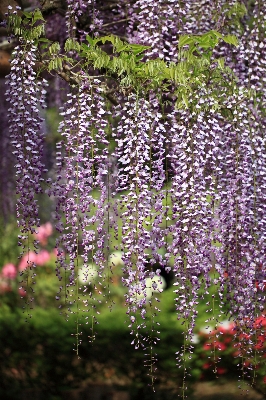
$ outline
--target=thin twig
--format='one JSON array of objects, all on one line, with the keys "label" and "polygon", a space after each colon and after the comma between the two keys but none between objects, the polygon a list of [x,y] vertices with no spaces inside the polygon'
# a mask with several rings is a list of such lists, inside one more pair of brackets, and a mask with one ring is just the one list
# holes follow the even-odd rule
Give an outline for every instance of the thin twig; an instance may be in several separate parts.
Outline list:
[{"label": "thin twig", "polygon": [[122,19],[117,21],[113,21],[109,23],[104,24],[100,27],[106,27],[112,25],[114,25],[118,23],[129,21],[129,18],[124,18],[126,19]]}]

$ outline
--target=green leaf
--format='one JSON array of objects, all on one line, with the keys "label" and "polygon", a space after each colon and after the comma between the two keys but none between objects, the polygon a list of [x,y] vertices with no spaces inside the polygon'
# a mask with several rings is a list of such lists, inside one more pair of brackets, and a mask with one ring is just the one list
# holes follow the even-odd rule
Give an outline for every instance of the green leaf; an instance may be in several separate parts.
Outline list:
[{"label": "green leaf", "polygon": [[228,35],[223,37],[223,41],[229,44],[233,44],[232,45],[238,46],[238,41],[235,35]]},{"label": "green leaf", "polygon": [[47,43],[51,43],[51,41],[49,39],[45,38],[39,38],[39,42]]},{"label": "green leaf", "polygon": [[8,17],[8,25],[10,29],[14,29],[15,34],[16,33],[14,28],[19,29],[19,32],[23,31],[22,30],[22,20],[20,16],[13,14]]},{"label": "green leaf", "polygon": [[121,44],[120,44],[117,46],[115,46],[115,51],[120,52],[121,52],[125,50],[127,50],[128,47],[126,43],[125,45],[122,41]]},{"label": "green leaf", "polygon": [[74,39],[70,38],[68,38],[65,43],[65,47],[64,45],[65,51],[69,51],[74,50],[80,51],[80,46],[78,42]]},{"label": "green leaf", "polygon": [[81,50],[83,50],[85,53],[89,53],[91,50],[86,44],[82,43],[80,46]]},{"label": "green leaf", "polygon": [[31,19],[32,17],[32,13],[24,11],[23,10],[23,14],[27,19]]},{"label": "green leaf", "polygon": [[180,49],[186,45],[189,45],[195,42],[195,41],[191,36],[187,35],[180,35],[179,39],[178,48]]},{"label": "green leaf", "polygon": [[223,57],[218,59],[217,60],[218,66],[220,69],[224,69],[224,65],[225,61]]},{"label": "green leaf", "polygon": [[128,49],[135,55],[137,55],[145,51],[151,47],[152,46],[147,46],[136,44],[130,44],[129,46],[128,44]]},{"label": "green leaf", "polygon": [[41,21],[39,20],[45,21],[45,20],[42,15],[41,11],[38,9],[34,11],[33,16],[33,23],[37,21]]},{"label": "green leaf", "polygon": [[86,39],[90,45],[90,46],[94,47],[97,41],[97,39],[95,40],[88,35],[86,35]]},{"label": "green leaf", "polygon": [[223,35],[217,31],[216,30],[212,30],[210,31],[209,32],[209,33],[214,35],[220,39],[223,39]]},{"label": "green leaf", "polygon": [[119,43],[123,43],[119,38],[114,36],[115,35],[107,35],[109,36],[104,36],[96,39],[95,38],[94,43],[101,42],[104,44],[106,41],[110,41],[114,46],[119,46]]},{"label": "green leaf", "polygon": [[214,48],[218,43],[218,39],[212,35],[212,33],[208,32],[210,33],[205,34],[200,37],[198,37],[198,45],[203,48]]},{"label": "green leaf", "polygon": [[183,102],[187,109],[189,106],[188,99],[186,94],[184,91],[182,94],[182,98]]},{"label": "green leaf", "polygon": [[61,70],[62,68],[62,59],[58,57],[57,57],[53,59],[49,62],[48,67],[48,71],[50,71],[54,69],[55,70],[59,70],[57,69]]},{"label": "green leaf", "polygon": [[138,63],[143,59],[144,55],[142,54],[138,55],[137,56],[136,54],[135,59],[136,64],[140,64]]},{"label": "green leaf", "polygon": [[243,18],[247,13],[247,9],[243,3],[236,2],[226,13],[226,14],[229,18],[233,16],[234,14],[236,17],[237,18]]},{"label": "green leaf", "polygon": [[60,49],[60,44],[58,42],[54,42],[49,48],[48,50],[51,55],[55,55],[55,54],[59,53]]},{"label": "green leaf", "polygon": [[35,27],[30,31],[29,32],[29,37],[32,39],[38,39],[43,33],[44,35],[44,25],[42,24],[40,25],[39,25]]},{"label": "green leaf", "polygon": [[108,66],[110,58],[106,53],[101,53],[99,57],[97,57],[94,63],[94,67],[98,69],[105,68]]}]

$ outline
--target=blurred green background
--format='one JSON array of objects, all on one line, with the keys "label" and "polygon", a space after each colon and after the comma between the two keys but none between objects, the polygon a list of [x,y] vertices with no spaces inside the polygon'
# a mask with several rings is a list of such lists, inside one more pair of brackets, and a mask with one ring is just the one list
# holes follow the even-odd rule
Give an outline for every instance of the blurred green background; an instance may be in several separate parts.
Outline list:
[{"label": "blurred green background", "polygon": [[[41,248],[38,255],[32,255],[36,264],[36,275],[33,294],[34,300],[28,304],[24,291],[27,275],[30,281],[31,266],[25,258],[18,259],[17,230],[14,223],[1,226],[0,267],[0,398],[8,400],[29,398],[50,400],[63,399],[119,399],[123,400],[148,399],[175,399],[182,391],[184,368],[176,366],[175,353],[181,349],[184,340],[182,332],[184,326],[176,319],[174,287],[170,279],[167,290],[156,294],[161,303],[152,300],[153,305],[158,306],[161,311],[155,319],[158,323],[150,335],[150,328],[152,324],[150,306],[147,302],[147,330],[142,333],[148,344],[152,337],[160,337],[154,349],[158,361],[154,367],[154,393],[151,387],[150,369],[145,365],[150,359],[149,348],[145,351],[134,347],[124,304],[125,289],[121,283],[122,265],[116,252],[117,263],[113,269],[110,299],[114,301],[111,312],[106,302],[106,298],[101,294],[90,300],[97,308],[92,307],[86,319],[74,313],[76,304],[64,306],[64,299],[56,300],[59,284],[55,273],[56,265],[56,258],[53,246],[55,233],[51,224],[48,220],[39,230],[43,233],[39,236]],[[222,384],[234,380],[236,388],[238,376],[242,374],[237,356],[238,346],[234,338],[233,324],[225,320],[214,332],[214,324],[205,329],[208,316],[206,302],[213,300],[213,294],[217,306],[212,318],[218,317],[218,300],[215,294],[215,287],[211,287],[209,292],[199,304],[196,333],[191,344],[195,347],[193,353],[187,352],[185,359],[187,374],[188,398],[193,398],[195,384],[214,381],[219,377]],[[264,398],[261,393],[265,390],[265,333],[266,320],[261,318],[261,333],[257,338],[257,346],[262,355],[261,363],[255,372],[256,380],[254,398]],[[244,372],[247,382],[251,382],[254,374],[248,370],[250,357]],[[84,283],[89,293],[95,284],[97,294],[97,277],[94,283]],[[77,324],[80,324],[78,339],[82,339],[78,349],[79,356],[76,351],[77,337]],[[95,341],[91,342],[92,330],[92,322]],[[223,398],[216,395],[216,399]]]}]

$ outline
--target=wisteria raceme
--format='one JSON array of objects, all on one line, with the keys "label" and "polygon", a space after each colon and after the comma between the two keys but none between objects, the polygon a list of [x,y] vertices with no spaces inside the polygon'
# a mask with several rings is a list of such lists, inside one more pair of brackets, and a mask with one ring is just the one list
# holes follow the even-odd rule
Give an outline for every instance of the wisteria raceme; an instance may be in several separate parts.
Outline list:
[{"label": "wisteria raceme", "polygon": [[[263,3],[255,2],[255,18],[251,28],[247,28],[241,37],[241,28],[230,25],[230,29],[237,35],[240,41],[240,47],[236,49],[223,45],[213,53],[217,57],[224,56],[228,64],[240,79],[239,95],[235,95],[225,103],[229,109],[240,103],[238,109],[234,111],[233,125],[229,120],[226,124],[224,119],[218,118],[218,123],[224,133],[220,138],[221,153],[219,167],[220,171],[219,184],[217,193],[220,197],[218,210],[221,235],[219,241],[223,245],[216,257],[220,260],[217,266],[222,266],[222,270],[219,269],[220,277],[220,282],[224,280],[223,274],[229,277],[227,283],[229,288],[227,301],[231,298],[232,313],[236,315],[240,324],[249,324],[251,328],[254,317],[255,308],[263,308],[261,297],[257,295],[254,286],[254,276],[260,275],[260,282],[263,282],[264,277],[261,266],[265,261],[265,248],[258,243],[265,243],[263,238],[260,242],[260,237],[264,238],[264,212],[258,218],[258,209],[263,210],[265,201],[263,178],[257,178],[257,175],[264,176],[265,172],[264,152],[262,150],[264,139],[259,130],[264,126],[264,116],[260,115],[260,124],[256,120],[261,111],[256,100],[256,106],[248,96],[245,87],[256,88],[260,99],[263,92],[261,83],[263,67],[256,65],[264,62],[262,52],[263,44],[260,39],[258,27],[263,26]],[[227,34],[228,25],[223,22],[221,29]],[[223,5],[229,8],[233,6],[233,2],[229,2]],[[253,301],[245,303],[244,299],[249,299],[253,295]],[[258,181],[262,181],[259,185],[259,196],[257,196],[257,189]],[[207,26],[201,17],[202,29]],[[254,234],[255,227],[259,227],[256,234]],[[237,260],[227,258],[236,256]],[[260,9],[260,18],[256,15]],[[242,320],[244,315],[246,323]],[[235,58],[239,61],[236,65]],[[230,273],[226,270],[230,267]],[[235,246],[239,247],[237,252]]]},{"label": "wisteria raceme", "polygon": [[79,18],[83,13],[84,10],[86,10],[86,6],[83,1],[67,0],[66,24],[68,32],[68,36],[71,37],[75,37],[77,28],[77,24],[79,20]]},{"label": "wisteria raceme", "polygon": [[[238,327],[237,335],[248,330],[252,335],[254,327],[254,321],[257,314],[264,311],[265,299],[256,285],[259,281],[262,287],[265,276],[265,268],[261,266],[265,264],[265,250],[261,251],[259,236],[263,234],[264,224],[257,224],[257,184],[256,180],[258,152],[255,157],[254,146],[254,133],[250,120],[247,103],[243,102],[235,113],[233,124],[227,123],[223,130],[224,150],[226,155],[221,164],[222,174],[220,178],[220,193],[221,199],[218,209],[220,225],[222,233],[222,243],[223,253],[220,260],[223,273],[225,277],[227,292],[225,303],[230,305],[230,312]],[[243,340],[239,340],[243,358],[243,350],[248,348],[250,355],[254,350],[251,343],[246,343],[245,336],[240,336]]]},{"label": "wisteria raceme", "polygon": [[[127,30],[127,34],[131,42],[152,46],[145,55],[149,58],[154,58],[158,57],[170,61],[177,61],[177,46],[178,42],[177,37],[181,24],[182,15],[186,13],[182,6],[173,2],[167,4],[163,1],[160,0],[156,2],[150,0],[148,1],[138,0],[134,5],[129,8],[130,22]],[[137,30],[135,29],[135,25],[137,26]]]},{"label": "wisteria raceme", "polygon": [[[57,211],[59,220],[61,211],[65,217],[65,225],[59,223],[58,229],[62,233],[57,245],[59,250],[58,265],[58,276],[62,281],[64,272],[67,268],[69,272],[69,277],[65,288],[61,286],[61,290],[65,290],[65,294],[69,303],[75,302],[79,304],[79,298],[76,298],[76,294],[85,289],[79,289],[79,270],[88,271],[85,278],[89,281],[89,266],[93,261],[98,269],[98,280],[101,281],[106,274],[104,270],[108,267],[108,258],[109,254],[106,247],[109,238],[107,233],[106,218],[110,204],[108,202],[108,190],[106,177],[108,173],[108,143],[105,131],[107,124],[103,117],[107,112],[101,98],[100,93],[91,95],[91,83],[84,83],[77,93],[71,93],[61,113],[64,119],[59,128],[64,139],[63,143],[59,143],[57,152],[58,180],[53,187],[50,193],[56,197],[58,202]],[[86,302],[88,309],[79,310],[86,313],[95,306]],[[69,263],[66,267],[64,253],[69,255]],[[94,189],[100,190],[99,198],[92,193]],[[103,146],[102,151],[99,145]]]},{"label": "wisteria raceme", "polygon": [[[253,91],[252,96],[248,104],[249,114],[249,126],[252,151],[252,165],[254,186],[253,209],[255,221],[252,232],[256,240],[256,251],[258,255],[257,263],[265,264],[266,244],[265,238],[266,234],[265,216],[266,208],[265,202],[266,196],[265,177],[266,171],[265,148],[265,132],[266,118],[264,106],[266,96],[265,87],[266,76],[265,69],[265,48],[266,44],[265,33],[265,27],[266,23],[265,14],[265,3],[256,0],[255,5],[253,23],[242,40],[246,44],[245,48],[242,47],[240,54],[248,63],[248,69],[246,77],[243,83]],[[266,270],[260,278],[265,279]]]},{"label": "wisteria raceme", "polygon": [[[96,36],[99,35],[98,30],[101,30],[103,22],[99,16],[99,12],[96,7],[96,0],[86,0],[88,1],[80,0],[79,1],[73,0],[67,0],[68,9],[66,15],[67,17],[66,22],[68,29],[68,33],[70,37],[75,37],[75,32],[77,29],[81,41],[83,41],[88,33],[92,33]],[[83,29],[79,29],[79,21],[81,17],[86,14],[90,16],[90,23],[87,28],[88,32],[84,31]]]},{"label": "wisteria raceme", "polygon": [[[265,57],[264,53],[265,43],[265,4],[260,1],[256,1],[254,5],[253,15],[254,15],[252,23],[245,32],[242,38],[238,57],[240,61],[245,64],[246,68],[242,73],[240,77],[240,81],[242,85],[252,91],[252,94],[242,106],[241,112],[244,117],[239,123],[242,138],[248,135],[249,143],[249,165],[243,163],[250,181],[249,184],[251,188],[246,195],[248,197],[246,202],[247,206],[245,212],[248,216],[245,217],[244,236],[241,246],[241,250],[246,249],[250,246],[249,250],[250,256],[246,258],[241,272],[245,282],[244,288],[239,290],[242,295],[238,296],[242,302],[242,317],[246,319],[246,315],[249,315],[249,320],[253,321],[265,307],[265,298],[262,293],[266,276],[266,271],[265,264],[266,260],[265,237],[265,201],[266,197],[265,184],[265,116],[264,104],[265,98]],[[250,344],[246,345],[244,340],[241,351],[245,354],[245,347],[249,349],[247,353],[251,354],[255,351]],[[244,128],[249,132],[245,135],[242,133]],[[250,324],[249,331],[252,332],[252,325]],[[241,115],[235,115],[235,119],[239,117]]]},{"label": "wisteria raceme", "polygon": [[[177,318],[183,320],[184,326],[184,346],[177,354],[178,365],[182,365],[185,353],[192,351],[191,342],[197,314],[196,308],[200,297],[199,291],[204,279],[207,291],[210,284],[211,254],[212,250],[211,237],[211,232],[213,212],[212,207],[215,200],[210,198],[213,194],[210,179],[212,171],[207,169],[208,155],[212,155],[210,143],[211,136],[209,131],[204,129],[203,115],[183,115],[181,120],[177,112],[172,113],[170,159],[174,174],[170,191],[172,206],[172,223],[170,227],[171,243],[170,250],[174,257],[174,264],[173,268],[176,279],[175,285]],[[206,155],[206,146],[210,149]],[[184,377],[186,374],[186,369],[184,364]]]},{"label": "wisteria raceme", "polygon": [[[146,101],[133,97],[126,102],[123,108],[124,114],[117,128],[117,139],[118,145],[117,154],[118,160],[122,168],[122,173],[118,174],[119,185],[118,190],[127,190],[126,194],[122,193],[120,202],[122,207],[121,218],[123,222],[122,232],[123,236],[122,242],[123,258],[125,263],[123,283],[129,289],[126,299],[130,321],[130,326],[136,337],[133,341],[136,347],[146,347],[141,330],[146,327],[146,320],[147,288],[147,278],[154,278],[158,271],[149,271],[146,267],[150,258],[151,266],[158,260],[158,249],[161,244],[163,201],[164,194],[162,190],[165,179],[164,165],[164,151],[165,128],[159,120],[163,117],[158,110],[158,104],[150,99],[153,105]],[[152,292],[160,291],[154,279],[152,286]],[[135,107],[132,109],[132,102]]]},{"label": "wisteria raceme", "polygon": [[32,43],[25,44],[23,41],[15,48],[13,58],[11,62],[11,71],[7,78],[7,82],[8,88],[6,93],[10,106],[8,111],[9,123],[9,129],[16,159],[17,203],[17,215],[22,234],[20,243],[29,248],[25,241],[30,233],[34,233],[39,224],[38,211],[38,207],[36,195],[42,192],[43,174],[45,170],[42,160],[43,142],[43,119],[41,115],[41,109],[45,107],[46,82],[45,79],[38,79],[34,70],[37,47]]},{"label": "wisteria raceme", "polygon": [[225,153],[223,158],[224,164],[221,165],[223,171],[223,175],[220,179],[221,190],[220,192],[221,200],[219,206],[219,220],[222,233],[224,257],[222,263],[225,275],[228,272],[226,266],[230,266],[230,276],[227,282],[228,292],[228,297],[232,296],[231,309],[233,314],[236,315],[238,320],[243,322],[244,317],[251,316],[254,310],[249,313],[250,303],[248,302],[245,309],[245,304],[246,295],[239,293],[247,291],[253,293],[253,288],[252,279],[254,279],[254,254],[252,255],[253,240],[250,230],[254,223],[251,209],[253,194],[253,176],[251,166],[250,147],[249,132],[245,128],[240,130],[228,123],[224,128],[223,135]]},{"label": "wisteria raceme", "polygon": [[[152,122],[149,133],[150,147],[150,188],[152,195],[151,200],[152,210],[150,216],[151,223],[150,230],[151,239],[150,240],[150,249],[153,260],[165,267],[167,273],[170,267],[168,266],[169,256],[167,252],[167,239],[168,231],[167,226],[170,219],[168,214],[170,207],[168,203],[168,190],[167,185],[169,182],[169,167],[167,164],[167,147],[169,142],[167,133],[169,126],[167,121],[163,120],[163,116],[161,112],[159,102],[154,93],[150,93],[149,100],[151,113],[153,121]],[[160,250],[165,250],[163,258],[160,254]],[[165,220],[165,229],[162,229]]]},{"label": "wisteria raceme", "polygon": [[[123,239],[122,243],[123,247],[125,267],[125,276],[122,281],[128,288],[127,300],[129,317],[134,330],[145,326],[145,322],[137,321],[135,314],[140,310],[144,321],[146,311],[145,306],[146,302],[145,289],[146,289],[145,280],[147,276],[145,265],[147,258],[145,251],[149,246],[148,232],[145,228],[145,219],[149,217],[149,213],[151,210],[151,199],[147,182],[149,179],[149,167],[145,168],[145,164],[149,161],[149,154],[148,133],[146,129],[140,126],[143,122],[138,114],[141,106],[135,98],[124,105],[125,116],[122,118],[117,130],[120,137],[118,143],[118,151],[119,161],[123,166],[123,175],[119,175],[120,181],[119,190],[129,190],[128,194],[122,196],[121,203],[123,206],[123,212],[122,216],[123,224]],[[139,347],[140,339],[137,332],[136,347]],[[132,110],[132,101],[135,107]],[[146,119],[146,121],[147,127],[150,128]],[[127,132],[124,138],[124,132]]]},{"label": "wisteria raceme", "polygon": [[[207,116],[202,112],[198,115],[182,116],[178,123],[173,119],[171,132],[171,164],[176,173],[172,180],[171,196],[173,205],[172,252],[175,256],[174,270],[176,275],[177,313],[187,324],[186,343],[177,358],[179,365],[184,361],[184,353],[189,347],[197,313],[196,309],[201,285],[200,279],[204,278],[207,290],[211,283],[219,284],[220,301],[230,305],[230,312],[241,331],[248,328],[252,333],[256,311],[263,311],[264,296],[258,296],[254,287],[256,271],[263,261],[258,256],[255,237],[252,232],[255,224],[254,198],[256,191],[254,187],[254,165],[252,161],[252,138],[249,129],[245,103],[234,117],[234,123],[224,122],[222,116],[216,115],[214,110]],[[213,268],[218,274],[211,280],[211,272]],[[247,344],[244,340],[242,348],[247,348]],[[216,322],[211,317],[208,323]],[[227,290],[227,297],[225,298],[225,286]],[[241,115],[241,121],[236,119]],[[231,99],[232,104],[237,101]]]}]

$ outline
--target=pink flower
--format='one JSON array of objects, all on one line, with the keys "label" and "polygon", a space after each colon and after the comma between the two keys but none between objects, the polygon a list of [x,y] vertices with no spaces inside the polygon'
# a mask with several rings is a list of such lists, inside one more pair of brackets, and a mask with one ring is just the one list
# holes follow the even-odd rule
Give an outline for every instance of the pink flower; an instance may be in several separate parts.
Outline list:
[{"label": "pink flower", "polygon": [[240,334],[239,337],[241,339],[249,340],[251,336],[251,335],[248,334],[244,332]]},{"label": "pink flower", "polygon": [[43,265],[49,261],[51,257],[51,254],[46,250],[42,250],[37,254],[36,255],[35,261],[36,265]]},{"label": "pink flower", "polygon": [[15,279],[17,272],[16,268],[13,264],[9,263],[4,266],[1,272],[2,277],[9,279]]},{"label": "pink flower", "polygon": [[59,250],[58,248],[54,248],[53,253],[56,257],[64,256],[64,253],[62,249]]},{"label": "pink flower", "polygon": [[52,235],[53,229],[52,224],[49,222],[48,222],[43,225],[42,225],[38,228],[38,232],[35,233],[35,238],[39,241],[41,245],[46,245],[48,237]]},{"label": "pink flower", "polygon": [[19,294],[21,298],[26,296],[26,292],[24,288],[20,287],[18,290],[18,294]]},{"label": "pink flower", "polygon": [[255,349],[259,349],[258,350],[263,348],[265,343],[265,339],[264,335],[261,335],[257,337],[256,345],[254,347]]},{"label": "pink flower", "polygon": [[18,266],[18,270],[21,271],[25,270],[26,269],[36,263],[37,254],[35,252],[31,251],[30,252],[24,255],[21,260]]},{"label": "pink flower", "polygon": [[37,255],[35,252],[31,251],[23,256],[19,264],[18,269],[20,271],[22,271],[31,266],[34,264],[37,265],[43,265],[49,261],[51,257],[51,254],[46,250],[41,250]]}]

